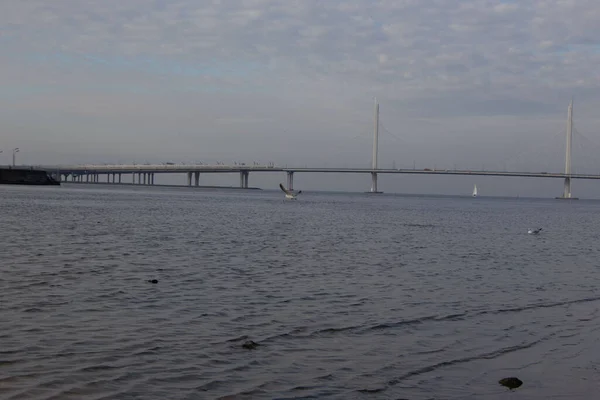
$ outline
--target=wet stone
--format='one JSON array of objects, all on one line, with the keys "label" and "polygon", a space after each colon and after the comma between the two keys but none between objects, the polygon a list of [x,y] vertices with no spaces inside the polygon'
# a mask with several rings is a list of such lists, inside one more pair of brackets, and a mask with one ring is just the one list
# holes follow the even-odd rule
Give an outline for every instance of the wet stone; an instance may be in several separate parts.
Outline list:
[{"label": "wet stone", "polygon": [[252,341],[247,341],[243,343],[242,347],[246,349],[251,350],[255,349],[259,346],[256,342]]},{"label": "wet stone", "polygon": [[517,388],[521,386],[523,383],[521,380],[515,377],[507,377],[509,378],[504,378],[499,381],[500,384],[512,390]]}]

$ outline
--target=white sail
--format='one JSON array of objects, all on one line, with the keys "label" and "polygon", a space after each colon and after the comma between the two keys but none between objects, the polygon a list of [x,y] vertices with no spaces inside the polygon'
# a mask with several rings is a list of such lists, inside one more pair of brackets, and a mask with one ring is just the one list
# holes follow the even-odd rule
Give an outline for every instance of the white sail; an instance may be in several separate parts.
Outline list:
[{"label": "white sail", "polygon": [[473,193],[472,195],[473,197],[477,197],[478,194],[477,187],[478,186],[474,185]]}]

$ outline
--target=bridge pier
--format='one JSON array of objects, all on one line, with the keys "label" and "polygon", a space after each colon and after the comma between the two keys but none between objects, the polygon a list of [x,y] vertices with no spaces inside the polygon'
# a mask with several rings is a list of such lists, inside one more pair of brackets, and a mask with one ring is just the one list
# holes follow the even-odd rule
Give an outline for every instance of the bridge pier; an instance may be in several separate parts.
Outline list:
[{"label": "bridge pier", "polygon": [[248,188],[249,182],[249,171],[240,171],[240,188]]},{"label": "bridge pier", "polygon": [[122,175],[120,172],[118,175],[118,183],[121,184],[122,182]]},{"label": "bridge pier", "polygon": [[192,186],[192,172],[190,171],[191,172],[187,172],[187,186]]},{"label": "bridge pier", "polygon": [[289,190],[293,190],[293,182],[294,172],[292,171],[287,171],[287,189]]},{"label": "bridge pier", "polygon": [[570,177],[566,177],[564,181],[564,189],[563,198],[568,199],[572,197],[571,190],[571,179]]},{"label": "bridge pier", "polygon": [[195,186],[198,187],[199,187],[199,184],[200,172],[196,172],[194,173],[195,181]]},{"label": "bridge pier", "polygon": [[377,179],[378,177],[376,172],[371,172],[372,184],[371,189],[371,193],[379,193],[377,189]]}]

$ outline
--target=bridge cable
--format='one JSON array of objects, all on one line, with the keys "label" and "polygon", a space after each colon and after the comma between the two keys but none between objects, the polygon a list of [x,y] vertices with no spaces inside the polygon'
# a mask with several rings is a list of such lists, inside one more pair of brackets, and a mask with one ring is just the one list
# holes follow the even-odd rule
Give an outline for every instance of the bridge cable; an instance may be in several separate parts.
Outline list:
[{"label": "bridge cable", "polygon": [[[541,147],[538,143],[535,143],[523,150],[518,152],[515,154],[505,158],[502,161],[503,164],[510,162],[518,164],[524,161],[520,158],[525,155],[531,156],[543,154],[550,147],[555,145],[554,140],[561,135],[565,135],[562,130],[553,135],[545,141]],[[553,150],[556,152],[556,149]]]},{"label": "bridge cable", "polygon": [[[574,140],[578,148],[582,153],[581,155],[583,158],[582,162],[586,162],[588,157],[593,160],[590,166],[592,170],[596,173],[598,169],[597,159],[596,155],[600,147],[596,142],[579,132],[574,125],[573,130],[573,138],[579,140]],[[581,157],[573,157],[573,160],[581,160]],[[583,167],[582,172],[587,168]],[[578,163],[580,167],[582,163]]]}]

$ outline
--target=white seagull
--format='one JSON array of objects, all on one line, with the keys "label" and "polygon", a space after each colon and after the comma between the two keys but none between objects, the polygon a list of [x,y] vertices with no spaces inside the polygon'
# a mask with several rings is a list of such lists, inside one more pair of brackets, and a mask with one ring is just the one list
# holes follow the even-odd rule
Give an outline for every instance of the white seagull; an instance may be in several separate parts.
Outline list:
[{"label": "white seagull", "polygon": [[528,230],[528,234],[532,234],[536,235],[540,233],[542,229],[543,228],[538,228],[540,229],[534,229],[536,230],[530,229]]},{"label": "white seagull", "polygon": [[286,189],[280,182],[279,186],[281,190],[285,193],[285,198],[291,200],[295,200],[297,199],[297,195],[298,195],[303,192],[301,191],[299,191],[296,193],[291,192],[293,191]]}]

